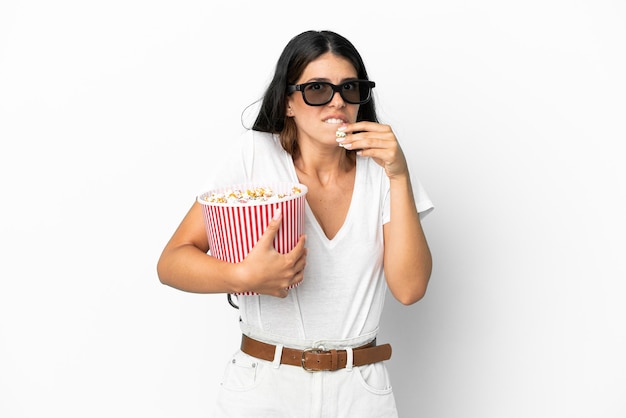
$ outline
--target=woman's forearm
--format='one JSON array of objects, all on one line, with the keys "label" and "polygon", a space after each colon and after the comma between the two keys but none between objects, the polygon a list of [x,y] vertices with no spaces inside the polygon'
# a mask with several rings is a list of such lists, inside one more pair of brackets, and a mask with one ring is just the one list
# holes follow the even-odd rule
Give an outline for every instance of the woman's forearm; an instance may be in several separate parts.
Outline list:
[{"label": "woman's forearm", "polygon": [[390,178],[390,221],[384,227],[385,246],[384,255],[384,268],[389,288],[395,298],[404,304],[412,304],[421,299],[425,294],[432,268],[432,257],[421,224],[414,198],[409,175]]},{"label": "woman's forearm", "polygon": [[187,244],[171,248],[166,248],[158,262],[157,269],[159,279],[162,283],[181,290],[194,293],[233,293],[240,290],[236,280],[236,264],[228,263],[212,257],[191,244]]}]

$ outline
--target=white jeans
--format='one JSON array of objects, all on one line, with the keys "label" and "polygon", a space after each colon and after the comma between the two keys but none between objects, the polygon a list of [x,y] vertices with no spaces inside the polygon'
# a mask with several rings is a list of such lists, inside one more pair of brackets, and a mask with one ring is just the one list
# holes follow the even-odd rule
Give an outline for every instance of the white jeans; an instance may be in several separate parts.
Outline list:
[{"label": "white jeans", "polygon": [[398,417],[396,407],[386,367],[384,362],[333,371],[309,372],[297,366],[281,365],[259,359],[238,351],[228,363],[223,377],[215,411],[213,417],[218,418],[228,417],[243,418],[283,417],[288,418],[377,418]]}]

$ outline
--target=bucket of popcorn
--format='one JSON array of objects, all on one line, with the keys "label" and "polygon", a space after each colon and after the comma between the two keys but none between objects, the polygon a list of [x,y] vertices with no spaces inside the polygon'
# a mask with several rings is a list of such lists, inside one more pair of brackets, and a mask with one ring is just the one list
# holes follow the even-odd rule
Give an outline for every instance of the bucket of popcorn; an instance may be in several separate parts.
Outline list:
[{"label": "bucket of popcorn", "polygon": [[[241,262],[261,237],[279,207],[282,214],[282,221],[274,241],[274,246],[278,252],[283,254],[293,250],[304,230],[304,219],[305,197],[308,190],[306,186],[298,183],[279,182],[277,183],[245,183],[214,189],[199,195],[196,200],[201,204],[211,255],[221,260],[233,263]],[[254,295],[256,292],[243,292],[236,295]]]}]

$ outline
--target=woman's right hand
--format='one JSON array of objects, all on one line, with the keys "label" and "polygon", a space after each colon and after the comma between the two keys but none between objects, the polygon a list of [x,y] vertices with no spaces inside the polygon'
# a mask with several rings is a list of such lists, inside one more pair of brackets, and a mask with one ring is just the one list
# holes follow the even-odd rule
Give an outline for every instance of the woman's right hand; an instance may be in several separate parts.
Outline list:
[{"label": "woman's right hand", "polygon": [[306,235],[300,237],[296,246],[289,253],[281,254],[275,249],[273,243],[282,221],[282,214],[278,211],[268,225],[262,236],[243,261],[238,264],[238,273],[247,291],[284,298],[289,294],[287,289],[303,281],[303,273],[306,263],[307,250],[305,247]]}]

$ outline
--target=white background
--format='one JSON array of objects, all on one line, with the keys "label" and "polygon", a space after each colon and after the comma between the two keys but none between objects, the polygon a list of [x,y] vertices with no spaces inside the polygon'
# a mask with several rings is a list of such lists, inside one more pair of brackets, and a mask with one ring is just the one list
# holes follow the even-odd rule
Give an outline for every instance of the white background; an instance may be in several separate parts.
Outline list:
[{"label": "white background", "polygon": [[158,1],[136,0],[88,1],[7,1],[0,5],[0,405],[0,417],[207,417],[226,361],[239,343],[236,311],[227,305],[224,295],[193,295],[160,285],[154,268],[161,250],[199,191],[226,143],[241,132],[241,111],[261,96],[283,47],[291,37],[307,29],[333,29],[348,37],[359,49],[374,81],[381,119],[393,126],[411,162],[413,174],[422,180],[437,208],[423,223],[434,255],[434,271],[426,298],[409,308],[388,299],[380,341],[392,342],[395,354],[389,365],[401,416],[437,418],[623,418],[626,414],[626,328],[624,246],[626,103],[626,5],[620,0],[584,0],[364,2]]}]

